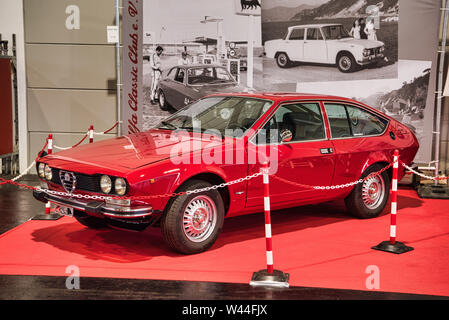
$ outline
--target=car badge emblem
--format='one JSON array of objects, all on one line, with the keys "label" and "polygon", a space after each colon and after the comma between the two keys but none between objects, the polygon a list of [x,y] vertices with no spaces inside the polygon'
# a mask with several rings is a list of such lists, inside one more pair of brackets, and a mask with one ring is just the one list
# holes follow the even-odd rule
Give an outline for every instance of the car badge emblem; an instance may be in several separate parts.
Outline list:
[{"label": "car badge emblem", "polygon": [[72,194],[76,187],[76,177],[74,173],[72,172],[62,171],[61,170],[59,174],[60,178],[61,184],[66,192]]}]

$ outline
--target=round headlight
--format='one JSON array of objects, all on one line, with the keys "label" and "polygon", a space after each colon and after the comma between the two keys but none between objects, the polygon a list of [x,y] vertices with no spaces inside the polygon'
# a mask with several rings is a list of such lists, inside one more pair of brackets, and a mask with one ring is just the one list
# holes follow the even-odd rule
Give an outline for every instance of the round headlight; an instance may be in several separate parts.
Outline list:
[{"label": "round headlight", "polygon": [[112,182],[110,177],[106,175],[103,175],[100,180],[100,185],[102,192],[107,194],[111,192],[112,186]]},{"label": "round headlight", "polygon": [[45,164],[43,163],[39,163],[38,167],[38,171],[39,177],[43,179],[44,177],[45,179],[45,174],[44,170],[45,168]]},{"label": "round headlight", "polygon": [[126,182],[123,178],[117,178],[115,181],[115,186],[114,184],[116,194],[121,196],[125,195],[127,187]]},{"label": "round headlight", "polygon": [[52,180],[52,171],[50,167],[46,164],[44,168],[44,175],[46,180]]}]

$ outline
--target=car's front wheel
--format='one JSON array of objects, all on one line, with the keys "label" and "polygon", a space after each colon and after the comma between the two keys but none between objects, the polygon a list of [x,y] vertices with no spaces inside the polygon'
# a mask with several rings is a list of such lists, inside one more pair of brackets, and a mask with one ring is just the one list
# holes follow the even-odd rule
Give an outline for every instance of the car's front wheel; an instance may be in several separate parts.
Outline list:
[{"label": "car's front wheel", "polygon": [[[179,196],[175,198],[169,203],[161,220],[161,228],[164,239],[169,246],[174,250],[184,254],[191,254],[203,252],[213,245],[222,229],[224,218],[224,207],[223,200],[220,194],[216,189],[193,194]],[[188,182],[182,187],[180,191],[196,190],[213,186],[205,181],[193,180]]]},{"label": "car's front wheel", "polygon": [[355,59],[352,54],[348,53],[342,53],[338,55],[337,60],[337,66],[340,71],[344,73],[350,73],[356,71],[358,67],[358,65]]},{"label": "car's front wheel", "polygon": [[[374,176],[355,186],[352,192],[345,200],[345,202],[348,212],[357,217],[363,219],[374,218],[380,215],[387,203],[390,189],[390,179],[388,173],[384,171],[381,175]],[[379,165],[374,165],[367,170],[361,177],[363,179],[372,173],[380,171],[383,167]]]},{"label": "car's front wheel", "polygon": [[158,95],[159,97],[158,102],[159,100],[159,105],[161,110],[166,111],[169,109],[169,106],[166,100],[166,98],[165,93],[161,90],[159,90],[159,94]]},{"label": "car's front wheel", "polygon": [[291,62],[287,54],[283,52],[279,53],[278,53],[276,57],[276,61],[277,65],[281,68],[286,68],[290,66],[291,64]]}]

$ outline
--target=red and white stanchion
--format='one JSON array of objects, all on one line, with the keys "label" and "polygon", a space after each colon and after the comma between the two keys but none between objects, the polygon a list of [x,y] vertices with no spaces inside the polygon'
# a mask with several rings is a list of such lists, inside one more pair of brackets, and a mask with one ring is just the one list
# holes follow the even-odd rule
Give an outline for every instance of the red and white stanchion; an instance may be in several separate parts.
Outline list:
[{"label": "red and white stanchion", "polygon": [[93,143],[94,135],[94,128],[92,124],[89,129],[89,143]]},{"label": "red and white stanchion", "polygon": [[270,204],[269,181],[269,167],[268,163],[264,163],[262,170],[263,174],[264,194],[264,202],[265,224],[266,252],[267,268],[254,273],[250,282],[250,285],[255,286],[263,286],[284,287],[289,288],[289,275],[279,270],[275,270],[273,264],[273,248],[272,243],[271,220]]},{"label": "red and white stanchion", "polygon": [[413,248],[407,246],[403,243],[396,241],[397,233],[397,201],[398,181],[399,159],[399,151],[395,149],[394,153],[394,157],[392,177],[391,196],[391,203],[390,236],[390,241],[385,241],[374,247],[372,249],[394,253],[399,254],[407,252],[413,250]]},{"label": "red and white stanchion", "polygon": [[[54,213],[52,215],[51,210],[51,204],[48,200],[45,204],[45,214],[40,214],[33,217],[32,220],[57,220],[61,218],[62,216],[58,214]],[[48,155],[52,154],[53,150],[53,137],[50,133],[47,139],[47,153]]]}]

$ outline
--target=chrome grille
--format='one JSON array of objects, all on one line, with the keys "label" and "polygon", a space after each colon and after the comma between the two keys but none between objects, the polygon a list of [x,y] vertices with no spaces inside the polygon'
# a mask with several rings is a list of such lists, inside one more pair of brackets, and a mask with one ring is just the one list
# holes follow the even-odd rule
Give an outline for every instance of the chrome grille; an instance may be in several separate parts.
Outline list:
[{"label": "chrome grille", "polygon": [[77,180],[75,175],[73,172],[69,172],[60,170],[59,173],[60,180],[62,185],[66,192],[71,193],[75,190]]}]

